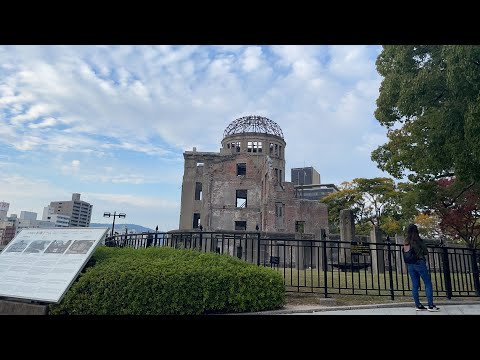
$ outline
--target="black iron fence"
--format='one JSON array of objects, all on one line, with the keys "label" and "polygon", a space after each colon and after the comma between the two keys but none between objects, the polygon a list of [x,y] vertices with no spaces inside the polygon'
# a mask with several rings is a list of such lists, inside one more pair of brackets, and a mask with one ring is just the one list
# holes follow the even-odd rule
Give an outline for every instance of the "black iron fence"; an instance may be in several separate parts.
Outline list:
[{"label": "black iron fence", "polygon": [[[390,296],[392,300],[396,296],[411,296],[411,283],[406,266],[402,258],[402,245],[388,241],[375,243],[332,241],[326,237],[322,240],[307,240],[262,238],[261,233],[255,232],[207,232],[163,233],[156,232],[118,235],[106,238],[105,245],[112,247],[127,247],[136,248],[169,246],[167,247],[194,249],[205,252],[214,252],[231,255],[255,264],[272,268],[283,275],[287,291],[317,293],[321,293],[326,297],[330,294]],[[435,297],[457,297],[480,296],[480,292],[478,255],[475,249],[444,246],[429,246],[429,254],[427,263],[432,279],[434,293]]]}]

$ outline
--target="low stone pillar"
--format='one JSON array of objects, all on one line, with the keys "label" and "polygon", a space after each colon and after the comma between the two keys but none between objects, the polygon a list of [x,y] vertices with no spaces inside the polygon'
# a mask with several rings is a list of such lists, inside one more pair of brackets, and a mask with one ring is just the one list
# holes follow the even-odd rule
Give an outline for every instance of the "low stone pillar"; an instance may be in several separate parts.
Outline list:
[{"label": "low stone pillar", "polygon": [[295,236],[296,244],[295,249],[296,253],[294,255],[295,266],[297,270],[301,270],[305,269],[304,259],[305,255],[305,250],[304,248],[305,244],[303,240],[302,242],[302,234],[300,233],[296,233]]},{"label": "low stone pillar", "polygon": [[372,229],[370,233],[371,253],[372,267],[372,271],[374,274],[383,273],[385,272],[385,245],[383,245],[382,237],[382,233],[380,229],[376,226],[372,226]]},{"label": "low stone pillar", "polygon": [[340,211],[339,221],[340,231],[340,241],[349,243],[339,243],[338,254],[338,259],[339,263],[350,263],[350,242],[354,241],[355,235],[355,225],[354,220],[353,211],[349,209],[344,209]]},{"label": "low stone pillar", "polygon": [[[408,272],[407,264],[403,261],[403,247],[397,247],[394,248],[399,251],[395,251],[396,267],[396,271],[398,272],[402,272],[403,274],[407,274]],[[404,242],[404,237],[405,236],[396,234],[395,237],[395,244],[401,245],[403,246]]]}]

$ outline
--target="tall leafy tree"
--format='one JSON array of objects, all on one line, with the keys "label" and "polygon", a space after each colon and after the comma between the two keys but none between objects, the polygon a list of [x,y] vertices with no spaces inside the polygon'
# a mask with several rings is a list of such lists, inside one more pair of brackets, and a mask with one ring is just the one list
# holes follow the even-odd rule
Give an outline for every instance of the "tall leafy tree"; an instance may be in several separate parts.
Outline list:
[{"label": "tall leafy tree", "polygon": [[339,186],[340,191],[329,195],[320,201],[326,203],[329,209],[329,220],[332,225],[333,229],[337,230],[339,223],[339,212],[343,209],[349,209],[353,210],[356,226],[356,231],[361,234],[368,233],[372,225],[379,227],[388,234],[393,234],[400,230],[400,210],[399,206],[400,202],[400,197],[393,179],[380,177],[370,179],[360,178],[356,178],[351,182],[344,182]]},{"label": "tall leafy tree", "polygon": [[389,141],[372,152],[372,160],[378,163],[379,168],[398,178],[402,178],[406,175],[415,183],[431,181],[437,179],[455,176],[465,189],[480,181],[480,46],[412,45],[393,45],[384,47],[376,62],[377,70],[383,78],[374,117],[386,128]]}]

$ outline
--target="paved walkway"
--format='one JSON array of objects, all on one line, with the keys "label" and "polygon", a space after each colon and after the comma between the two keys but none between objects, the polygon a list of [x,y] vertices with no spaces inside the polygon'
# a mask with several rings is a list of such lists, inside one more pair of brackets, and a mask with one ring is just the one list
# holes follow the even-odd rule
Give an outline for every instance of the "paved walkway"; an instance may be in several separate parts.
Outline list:
[{"label": "paved walkway", "polygon": [[371,305],[341,306],[325,306],[321,307],[317,306],[293,306],[281,310],[253,313],[256,315],[411,315],[428,316],[451,315],[480,315],[480,300],[471,302],[461,301],[437,301],[436,305],[440,308],[440,312],[416,311],[412,303],[377,304]]}]

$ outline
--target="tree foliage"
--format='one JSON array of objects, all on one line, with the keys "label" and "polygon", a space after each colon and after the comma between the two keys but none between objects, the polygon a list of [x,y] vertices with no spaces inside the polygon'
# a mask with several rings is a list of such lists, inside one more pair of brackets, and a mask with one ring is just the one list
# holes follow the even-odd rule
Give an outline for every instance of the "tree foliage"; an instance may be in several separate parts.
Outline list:
[{"label": "tree foliage", "polygon": [[339,187],[341,191],[330,194],[320,201],[327,204],[329,211],[329,222],[333,225],[333,229],[337,230],[339,225],[339,214],[341,209],[349,209],[353,210],[356,226],[357,233],[363,234],[368,233],[372,225],[379,227],[388,234],[393,234],[399,231],[401,226],[399,220],[399,211],[400,197],[393,179],[379,177],[371,179],[361,178],[356,178],[351,182],[343,182]]},{"label": "tree foliage", "polygon": [[442,179],[438,181],[437,203],[435,205],[436,212],[441,219],[440,226],[443,232],[457,239],[461,239],[467,246],[475,248],[479,245],[480,233],[480,187],[478,186],[469,188],[459,194],[459,190],[456,185],[456,180],[452,179]]},{"label": "tree foliage", "polygon": [[480,46],[412,45],[405,46],[393,45],[384,47],[376,62],[377,69],[383,79],[380,89],[375,116],[382,126],[386,127],[389,141],[372,152],[372,160],[378,163],[378,167],[396,178],[401,178],[408,174],[410,180],[417,183],[455,175],[460,183],[471,183],[480,180]]},{"label": "tree foliage", "polygon": [[441,239],[444,235],[440,227],[440,219],[436,214],[432,213],[427,213],[419,212],[414,219],[414,223],[418,225],[419,232],[421,237],[428,239]]}]

